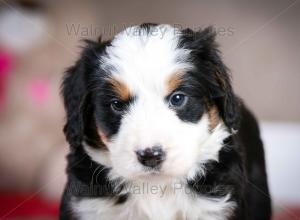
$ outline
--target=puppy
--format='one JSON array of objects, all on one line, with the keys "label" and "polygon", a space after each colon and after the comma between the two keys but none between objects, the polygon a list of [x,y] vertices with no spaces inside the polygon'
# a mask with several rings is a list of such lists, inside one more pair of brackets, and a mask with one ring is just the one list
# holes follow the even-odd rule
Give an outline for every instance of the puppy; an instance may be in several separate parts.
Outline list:
[{"label": "puppy", "polygon": [[142,220],[270,220],[271,208],[264,159],[264,151],[256,120],[233,92],[228,71],[222,61],[216,44],[214,31],[210,28],[195,32],[189,29],[179,30],[169,25],[143,24],[139,26],[130,27],[115,36],[112,40],[103,42],[88,42],[80,58],[74,66],[68,69],[62,85],[62,93],[67,114],[67,120],[64,130],[70,149],[67,168],[68,180],[62,200],[60,218],[67,219]]}]

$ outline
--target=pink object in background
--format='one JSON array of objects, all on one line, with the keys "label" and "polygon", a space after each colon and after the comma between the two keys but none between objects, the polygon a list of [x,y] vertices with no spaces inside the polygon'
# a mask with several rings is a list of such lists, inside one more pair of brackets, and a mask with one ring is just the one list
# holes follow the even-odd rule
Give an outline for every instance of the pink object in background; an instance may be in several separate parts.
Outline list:
[{"label": "pink object in background", "polygon": [[4,51],[0,49],[0,112],[2,112],[4,110],[6,102],[6,92],[8,79],[9,75],[11,72],[13,64],[13,59],[11,54],[6,51]]},{"label": "pink object in background", "polygon": [[46,103],[48,101],[49,95],[49,83],[47,80],[43,79],[34,79],[33,82],[32,80],[28,86],[28,94],[31,99],[34,103],[38,105],[42,105]]}]

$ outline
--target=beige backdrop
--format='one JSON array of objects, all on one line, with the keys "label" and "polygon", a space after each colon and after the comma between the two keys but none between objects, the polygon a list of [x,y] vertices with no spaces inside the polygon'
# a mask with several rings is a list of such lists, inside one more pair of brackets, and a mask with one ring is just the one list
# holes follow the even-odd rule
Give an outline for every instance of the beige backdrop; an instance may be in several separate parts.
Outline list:
[{"label": "beige backdrop", "polygon": [[[234,88],[256,114],[260,120],[273,121],[300,122],[300,71],[300,2],[292,0],[225,0],[211,0],[201,1],[197,0],[179,1],[143,1],[139,0],[125,1],[106,0],[100,1],[65,0],[40,1],[45,9],[43,14],[48,24],[44,43],[16,57],[16,65],[8,83],[8,101],[6,111],[0,114],[0,189],[34,190],[42,186],[46,194],[59,197],[59,193],[63,186],[64,177],[64,155],[67,149],[62,130],[64,119],[64,113],[59,92],[60,83],[65,68],[73,64],[79,55],[82,38],[96,39],[100,33],[106,38],[111,37],[126,26],[146,22],[170,23],[182,28],[189,27],[195,29],[209,25],[214,25],[218,34],[218,40],[225,62],[232,71]],[[35,78],[47,79],[50,83],[49,92],[49,99],[46,105],[38,107],[32,104],[26,95],[26,85]],[[14,6],[14,1],[0,1],[0,9],[10,10],[18,12],[18,8]],[[35,27],[28,21],[30,25],[29,29],[34,31]]]}]

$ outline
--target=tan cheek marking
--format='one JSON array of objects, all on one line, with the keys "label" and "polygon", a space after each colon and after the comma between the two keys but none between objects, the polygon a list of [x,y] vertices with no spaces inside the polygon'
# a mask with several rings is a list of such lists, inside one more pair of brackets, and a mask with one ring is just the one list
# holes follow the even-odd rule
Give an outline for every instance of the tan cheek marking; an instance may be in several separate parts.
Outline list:
[{"label": "tan cheek marking", "polygon": [[182,83],[182,79],[183,73],[174,73],[169,79],[167,82],[167,93],[168,95],[172,93],[172,92],[178,88],[178,86]]},{"label": "tan cheek marking", "polygon": [[100,130],[98,128],[98,133],[100,137],[102,142],[107,146],[108,140],[107,136]]},{"label": "tan cheek marking", "polygon": [[126,85],[119,81],[114,79],[110,79],[109,82],[111,84],[112,88],[118,97],[123,101],[128,101],[130,99],[131,95],[129,89]]},{"label": "tan cheek marking", "polygon": [[219,115],[219,114],[218,110],[216,106],[211,106],[208,111],[209,121],[210,122],[209,126],[210,130],[212,130],[218,125],[220,120]]},{"label": "tan cheek marking", "polygon": [[215,78],[219,84],[221,88],[221,89],[225,91],[226,90],[228,86],[227,87],[228,82],[226,81],[226,77],[225,79],[223,75],[222,77],[221,71],[217,70],[215,73]]}]

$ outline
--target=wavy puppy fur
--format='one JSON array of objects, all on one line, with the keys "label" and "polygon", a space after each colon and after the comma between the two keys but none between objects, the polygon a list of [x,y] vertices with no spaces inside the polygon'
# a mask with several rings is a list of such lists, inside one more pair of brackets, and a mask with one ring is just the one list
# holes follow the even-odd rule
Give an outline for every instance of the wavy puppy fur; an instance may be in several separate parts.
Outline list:
[{"label": "wavy puppy fur", "polygon": [[[61,205],[60,219],[109,219],[182,220],[188,219],[217,220],[269,220],[271,215],[271,207],[266,175],[263,148],[255,118],[233,92],[228,69],[222,61],[215,39],[215,33],[211,27],[197,31],[177,29],[169,25],[144,24],[127,28],[105,43],[88,41],[78,61],[66,73],[62,86],[62,94],[67,115],[64,130],[66,138],[70,145],[67,171],[68,179]],[[253,184],[261,190],[255,191]]]}]

